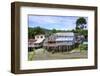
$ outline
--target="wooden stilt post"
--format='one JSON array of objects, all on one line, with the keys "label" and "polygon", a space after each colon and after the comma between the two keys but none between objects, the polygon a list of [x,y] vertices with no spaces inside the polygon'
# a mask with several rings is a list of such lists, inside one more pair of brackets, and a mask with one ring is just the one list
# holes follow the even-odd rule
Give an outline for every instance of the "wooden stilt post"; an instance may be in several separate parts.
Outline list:
[{"label": "wooden stilt post", "polygon": [[68,51],[68,45],[67,47],[67,53]]}]

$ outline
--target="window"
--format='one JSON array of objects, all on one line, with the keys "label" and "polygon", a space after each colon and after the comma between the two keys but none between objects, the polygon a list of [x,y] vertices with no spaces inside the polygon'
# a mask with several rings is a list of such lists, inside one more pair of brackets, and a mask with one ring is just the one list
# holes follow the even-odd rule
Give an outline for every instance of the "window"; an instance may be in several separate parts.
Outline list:
[{"label": "window", "polygon": [[43,38],[43,36],[40,37]]}]

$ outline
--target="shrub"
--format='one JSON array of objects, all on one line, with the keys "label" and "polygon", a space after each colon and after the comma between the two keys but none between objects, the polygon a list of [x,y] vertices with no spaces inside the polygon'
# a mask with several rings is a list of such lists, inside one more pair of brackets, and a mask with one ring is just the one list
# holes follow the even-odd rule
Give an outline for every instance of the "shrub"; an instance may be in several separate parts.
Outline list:
[{"label": "shrub", "polygon": [[88,49],[88,45],[86,44],[81,44],[79,46],[81,51],[82,50],[87,50]]}]

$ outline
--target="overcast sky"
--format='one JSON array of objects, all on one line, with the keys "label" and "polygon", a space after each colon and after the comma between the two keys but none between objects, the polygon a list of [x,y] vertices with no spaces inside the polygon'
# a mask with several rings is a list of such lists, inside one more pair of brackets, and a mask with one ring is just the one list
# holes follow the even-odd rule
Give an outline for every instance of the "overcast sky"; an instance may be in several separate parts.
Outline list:
[{"label": "overcast sky", "polygon": [[[34,27],[32,28],[39,26],[43,28],[50,29],[64,30],[70,30],[75,29],[76,25],[76,20],[80,17],[72,16],[49,16],[35,15],[29,15],[28,18],[28,27]],[[88,21],[88,18],[87,17],[83,17],[87,20]],[[88,23],[87,21],[87,25],[86,25],[87,27]]]}]

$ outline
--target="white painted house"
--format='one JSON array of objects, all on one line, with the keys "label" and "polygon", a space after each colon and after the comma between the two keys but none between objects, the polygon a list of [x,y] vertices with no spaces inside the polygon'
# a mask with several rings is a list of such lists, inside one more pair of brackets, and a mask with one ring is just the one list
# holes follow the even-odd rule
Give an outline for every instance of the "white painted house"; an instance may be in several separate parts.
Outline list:
[{"label": "white painted house", "polygon": [[37,35],[36,34],[35,39],[29,39],[28,42],[28,47],[31,48],[38,48],[43,46],[43,42],[45,38],[45,35],[41,34],[42,35]]},{"label": "white painted house", "polygon": [[43,34],[39,35],[36,35],[35,38],[36,42],[34,42],[35,47],[38,47],[36,48],[41,47],[43,46],[43,42],[45,38],[45,35],[41,35]]}]

